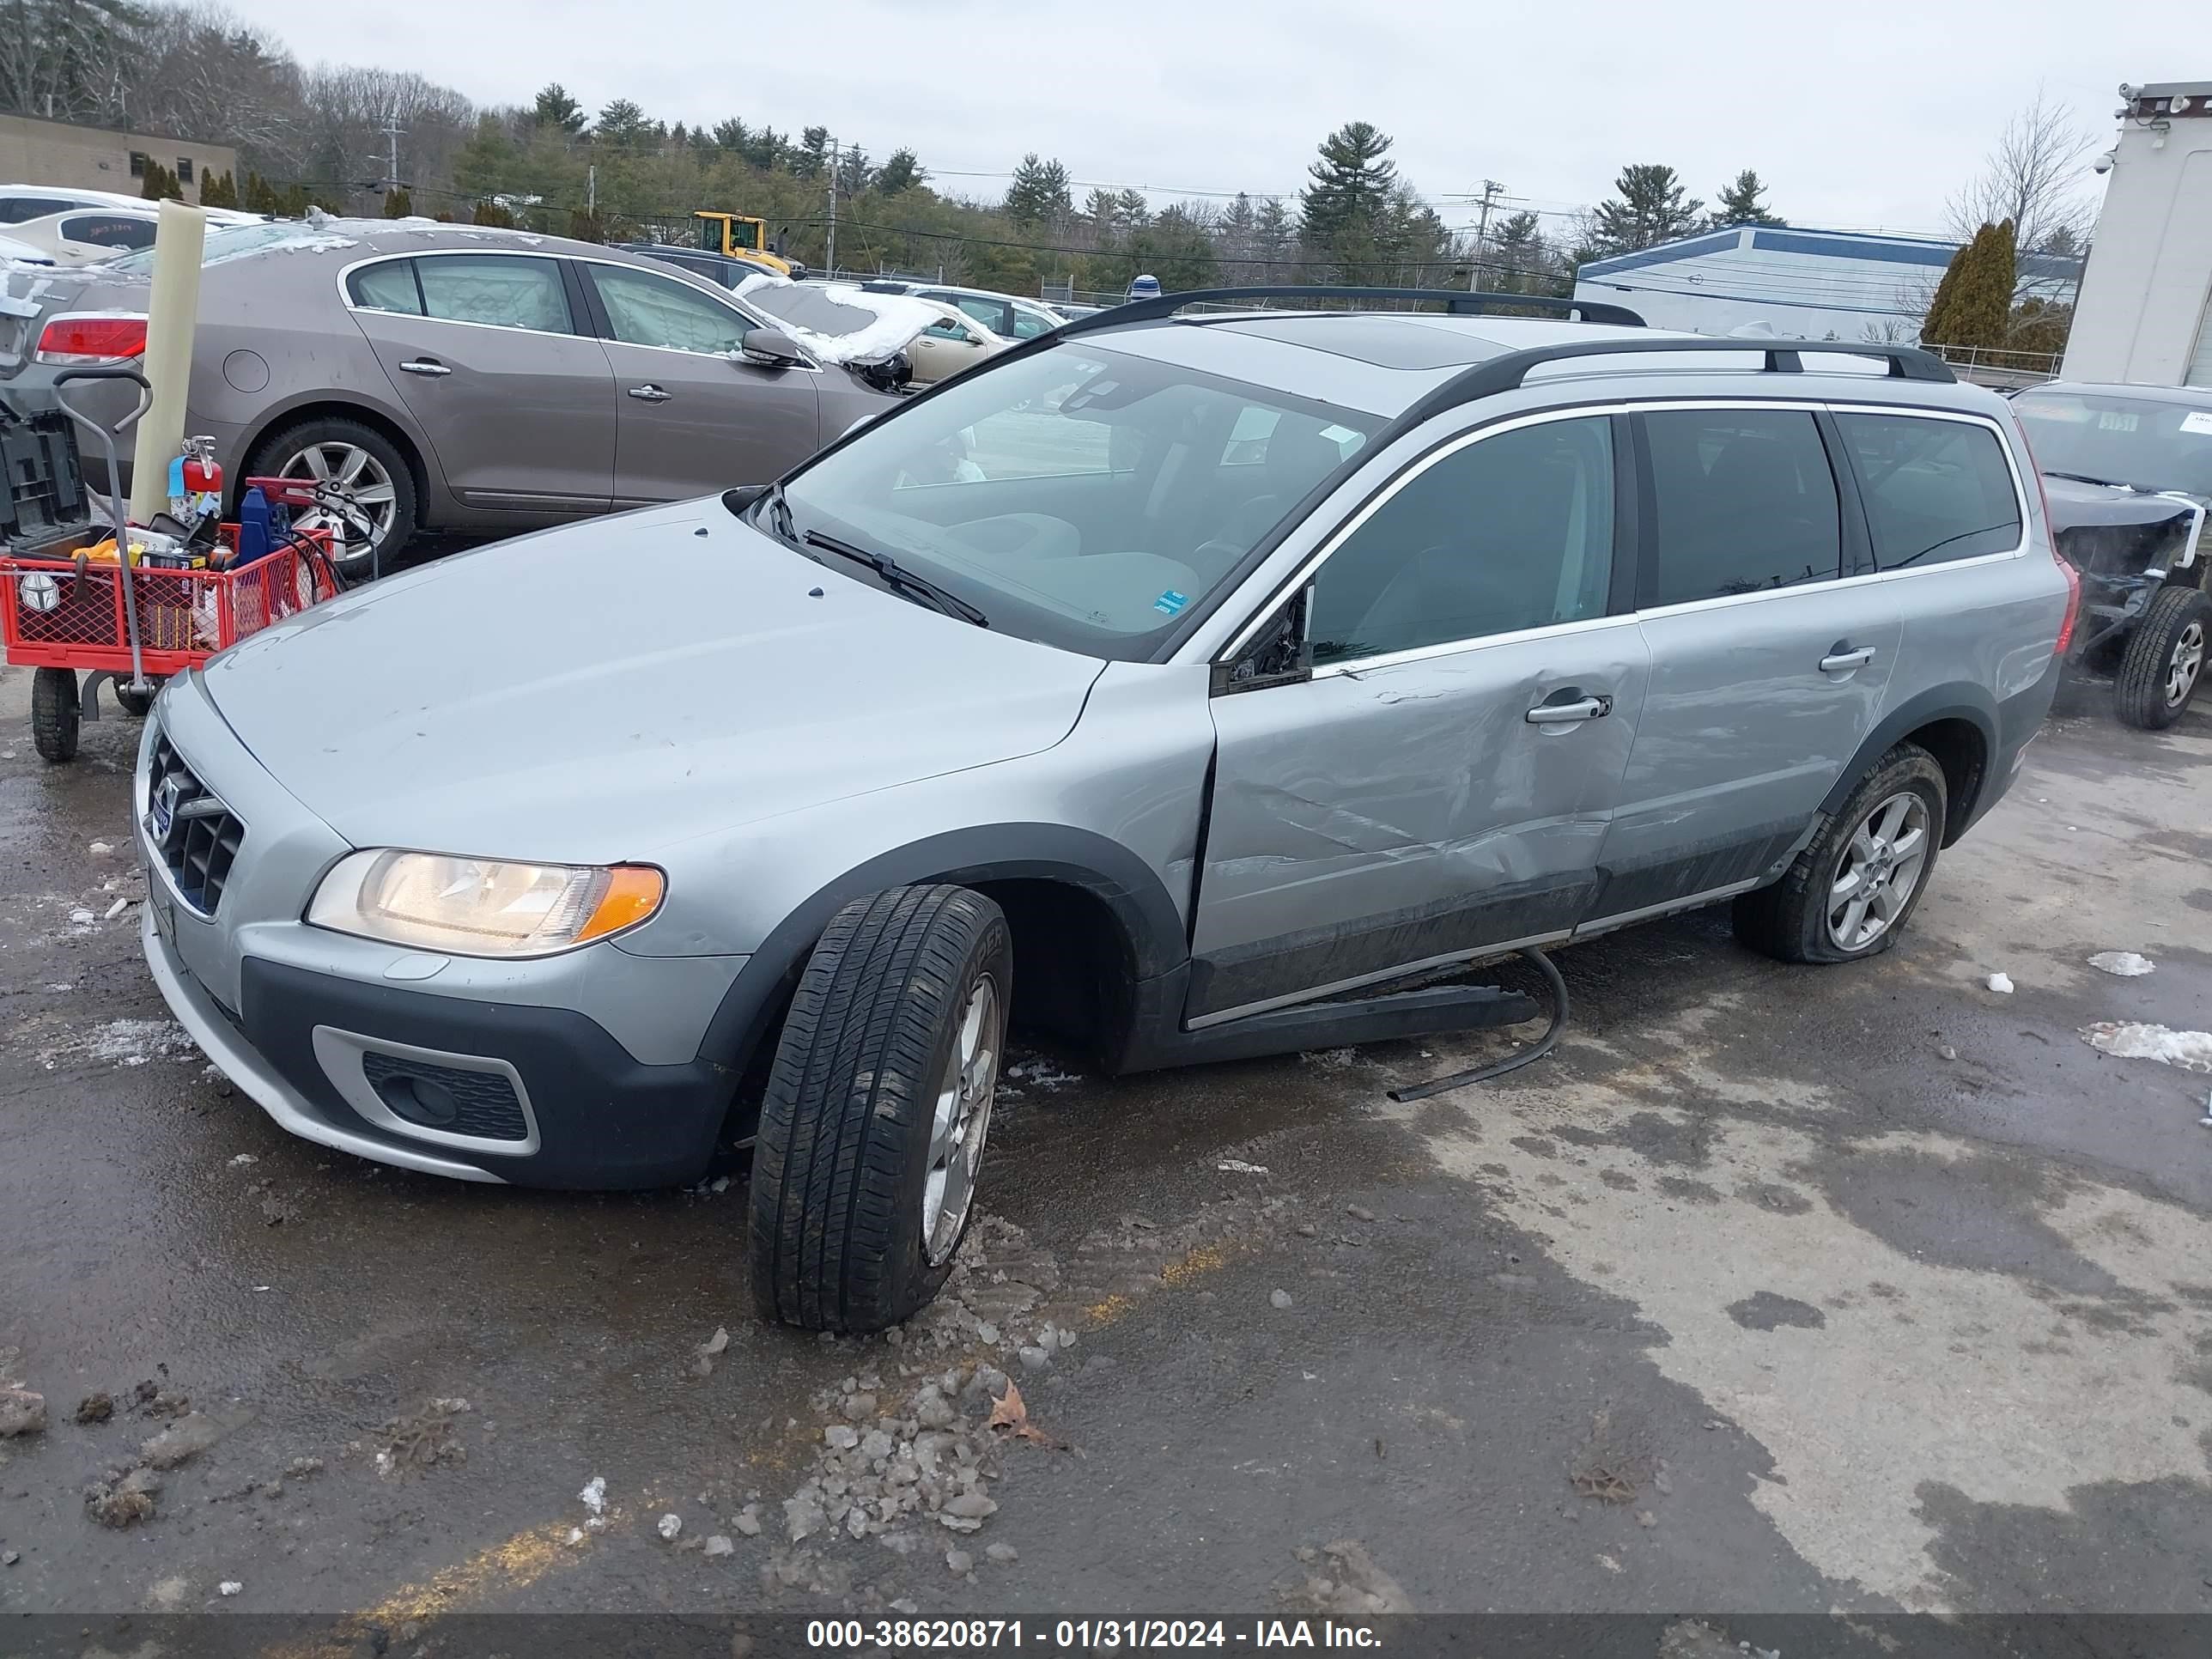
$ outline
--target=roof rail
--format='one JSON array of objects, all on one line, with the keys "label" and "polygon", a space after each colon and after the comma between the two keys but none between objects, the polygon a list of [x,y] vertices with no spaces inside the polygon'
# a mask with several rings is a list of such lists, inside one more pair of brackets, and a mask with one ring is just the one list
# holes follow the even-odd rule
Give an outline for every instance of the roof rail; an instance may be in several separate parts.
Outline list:
[{"label": "roof rail", "polygon": [[1639,327],[1646,325],[1639,313],[1608,303],[1547,296],[1376,286],[1263,285],[1184,291],[1127,301],[1071,322],[1055,332],[1063,335],[1123,324],[1171,318],[1184,308],[1194,304],[1230,304],[1263,300],[1393,300],[1440,303],[1455,314],[1480,314],[1514,309],[1543,311],[1575,321]]},{"label": "roof rail", "polygon": [[1647,341],[1573,341],[1505,353],[1474,365],[1439,387],[1401,419],[1408,425],[1455,406],[1522,387],[1529,371],[1546,363],[1589,357],[1716,352],[1758,353],[1763,356],[1762,374],[1804,373],[1804,353],[1886,359],[1889,378],[1940,384],[1956,384],[1957,377],[1943,361],[1917,347],[1865,343],[1795,341],[1773,343],[1701,337],[1656,337]]}]

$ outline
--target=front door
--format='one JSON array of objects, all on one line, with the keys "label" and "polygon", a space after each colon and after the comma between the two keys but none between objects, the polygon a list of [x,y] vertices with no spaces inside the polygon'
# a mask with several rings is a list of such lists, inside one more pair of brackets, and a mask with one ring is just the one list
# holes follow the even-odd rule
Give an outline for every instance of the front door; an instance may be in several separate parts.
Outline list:
[{"label": "front door", "polygon": [[1329,555],[1295,605],[1312,672],[1215,697],[1216,776],[1199,892],[1188,1017],[1196,1024],[1280,1006],[1499,947],[1564,936],[1586,915],[1598,885],[1597,864],[1646,695],[1647,650],[1614,581],[1620,422],[1605,416],[1543,417],[1494,429],[1441,452],[1410,474]]},{"label": "front door", "polygon": [[1650,512],[1639,581],[1639,621],[1651,655],[1651,684],[1623,788],[1620,816],[1604,850],[1607,880],[1596,919],[1610,921],[1758,880],[1792,849],[1877,720],[1902,638],[1895,585],[1864,579],[1873,566],[1855,526],[1847,543],[1837,475],[1824,437],[1825,418],[1807,409],[1717,406],[1642,415]]},{"label": "front door", "polygon": [[668,501],[772,480],[814,452],[822,438],[817,383],[822,372],[808,367],[767,368],[744,361],[738,355],[744,335],[757,325],[749,314],[691,285],[635,267],[592,263],[583,266],[604,310],[611,336],[605,347],[616,374],[613,401],[617,422],[615,493],[618,506]]},{"label": "front door", "polygon": [[358,267],[347,279],[349,308],[398,393],[426,434],[448,486],[461,503],[480,508],[582,514],[605,511],[610,501],[616,435],[610,366],[601,343],[577,325],[559,259],[534,254],[426,253]]}]

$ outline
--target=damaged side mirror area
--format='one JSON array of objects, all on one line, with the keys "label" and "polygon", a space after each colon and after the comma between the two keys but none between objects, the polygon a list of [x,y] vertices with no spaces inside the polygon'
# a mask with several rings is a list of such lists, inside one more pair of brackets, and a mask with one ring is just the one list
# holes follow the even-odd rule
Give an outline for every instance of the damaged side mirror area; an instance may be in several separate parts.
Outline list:
[{"label": "damaged side mirror area", "polygon": [[1297,592],[1234,659],[1214,665],[1211,688],[1213,695],[1224,695],[1302,681],[1310,677],[1311,649],[1306,637],[1308,608],[1312,590],[1310,583]]}]

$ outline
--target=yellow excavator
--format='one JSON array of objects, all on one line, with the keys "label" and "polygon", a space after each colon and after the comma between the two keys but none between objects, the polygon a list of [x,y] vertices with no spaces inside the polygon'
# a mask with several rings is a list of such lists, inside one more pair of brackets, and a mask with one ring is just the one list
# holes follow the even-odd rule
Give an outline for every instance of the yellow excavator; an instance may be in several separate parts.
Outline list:
[{"label": "yellow excavator", "polygon": [[699,223],[698,245],[706,251],[751,264],[774,274],[789,277],[800,267],[771,250],[765,220],[712,210],[696,210],[693,216]]}]

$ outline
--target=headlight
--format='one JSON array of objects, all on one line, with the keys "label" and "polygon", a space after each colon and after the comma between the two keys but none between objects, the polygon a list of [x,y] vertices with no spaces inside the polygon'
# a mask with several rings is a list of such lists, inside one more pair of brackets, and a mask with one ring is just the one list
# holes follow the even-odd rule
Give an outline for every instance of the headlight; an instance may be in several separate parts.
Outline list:
[{"label": "headlight", "polygon": [[495,957],[526,957],[546,955],[617,933],[647,921],[657,909],[665,891],[662,873],[648,866],[582,867],[509,862],[412,852],[366,851],[349,855],[330,871],[313,897],[305,919],[313,925],[386,942],[459,955]]}]

